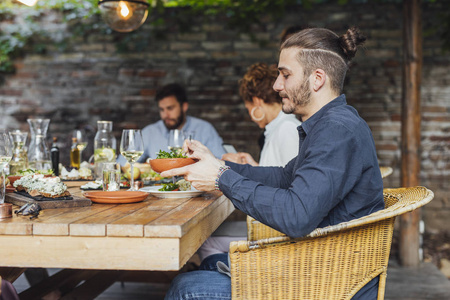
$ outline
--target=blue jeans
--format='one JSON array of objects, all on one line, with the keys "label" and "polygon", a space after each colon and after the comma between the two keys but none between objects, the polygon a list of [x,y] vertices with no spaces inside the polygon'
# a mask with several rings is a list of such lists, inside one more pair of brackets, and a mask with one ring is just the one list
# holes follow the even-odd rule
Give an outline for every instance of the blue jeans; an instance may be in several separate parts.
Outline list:
[{"label": "blue jeans", "polygon": [[[199,299],[203,300],[212,299],[231,299],[231,283],[230,278],[226,275],[219,273],[216,266],[217,261],[221,261],[228,265],[228,253],[221,253],[209,256],[202,261],[198,271],[195,271],[181,274],[176,277],[172,283],[165,297],[165,300],[192,300]],[[355,295],[351,300],[360,300],[377,299],[379,278],[377,276],[367,284],[359,291]]]},{"label": "blue jeans", "polygon": [[209,256],[202,261],[198,271],[194,271],[181,274],[176,277],[172,283],[165,297],[165,300],[190,300],[199,299],[203,300],[212,299],[231,299],[231,282],[228,276],[218,272],[216,265],[217,261],[222,261],[228,265],[228,253],[222,253]]}]

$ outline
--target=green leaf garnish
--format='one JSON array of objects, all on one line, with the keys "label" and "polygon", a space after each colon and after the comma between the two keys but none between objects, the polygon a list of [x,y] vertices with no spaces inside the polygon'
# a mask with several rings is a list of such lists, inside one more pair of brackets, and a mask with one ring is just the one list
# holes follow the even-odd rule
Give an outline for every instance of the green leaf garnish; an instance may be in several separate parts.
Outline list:
[{"label": "green leaf garnish", "polygon": [[163,187],[157,190],[160,191],[171,191],[175,190],[179,188],[179,186],[176,182],[175,184],[173,183],[166,183],[168,184],[163,184]]},{"label": "green leaf garnish", "polygon": [[174,158],[187,158],[187,156],[182,153],[179,153],[175,151],[165,152],[167,151],[160,150],[158,154],[157,152],[157,159]]}]

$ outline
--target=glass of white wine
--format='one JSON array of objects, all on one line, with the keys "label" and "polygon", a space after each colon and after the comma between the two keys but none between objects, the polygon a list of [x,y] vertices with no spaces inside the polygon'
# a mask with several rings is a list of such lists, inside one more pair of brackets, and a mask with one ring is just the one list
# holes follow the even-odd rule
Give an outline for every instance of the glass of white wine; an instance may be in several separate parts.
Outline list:
[{"label": "glass of white wine", "polygon": [[178,154],[182,153],[182,148],[185,138],[185,136],[184,131],[176,129],[172,130],[170,130],[169,134],[168,149]]},{"label": "glass of white wine", "polygon": [[0,176],[1,174],[0,181],[0,204],[3,204],[5,200],[5,178],[3,170],[8,164],[10,161],[12,157],[12,150],[11,141],[9,136],[6,132],[2,131],[0,131]]},{"label": "glass of white wine", "polygon": [[136,161],[143,155],[144,149],[141,131],[133,129],[127,129],[123,130],[121,139],[120,148],[120,152],[130,164],[131,167],[130,172],[130,187],[129,191],[137,191],[134,185],[134,170],[133,166]]},{"label": "glass of white wine", "polygon": [[72,136],[73,138],[77,138],[77,144],[76,146],[79,152],[80,160],[80,164],[82,161],[82,154],[83,150],[87,147],[88,144],[86,134],[84,131],[85,130],[74,130]]},{"label": "glass of white wine", "polygon": [[[181,154],[183,150],[182,149],[184,141],[186,137],[185,132],[181,130],[175,129],[169,130],[169,134],[168,149],[173,152],[177,154]],[[173,184],[177,183],[176,182],[176,178],[175,175],[172,179]]]}]

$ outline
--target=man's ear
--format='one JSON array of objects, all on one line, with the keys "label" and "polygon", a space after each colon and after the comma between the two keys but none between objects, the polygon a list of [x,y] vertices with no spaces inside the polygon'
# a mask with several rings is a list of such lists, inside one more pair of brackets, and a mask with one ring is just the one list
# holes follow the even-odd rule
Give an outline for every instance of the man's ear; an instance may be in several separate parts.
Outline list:
[{"label": "man's ear", "polygon": [[325,85],[326,79],[327,79],[327,75],[325,71],[322,69],[316,69],[312,74],[312,87],[315,92],[316,92]]},{"label": "man's ear", "polygon": [[189,102],[184,102],[182,105],[182,109],[184,113],[186,113],[188,109],[189,104],[187,103]]}]

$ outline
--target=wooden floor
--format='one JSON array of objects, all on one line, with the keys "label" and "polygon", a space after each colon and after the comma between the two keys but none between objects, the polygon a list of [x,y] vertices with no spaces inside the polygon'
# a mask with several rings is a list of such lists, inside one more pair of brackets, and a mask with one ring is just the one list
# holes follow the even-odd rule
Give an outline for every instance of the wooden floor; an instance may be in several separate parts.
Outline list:
[{"label": "wooden floor", "polygon": [[[450,299],[450,280],[439,271],[436,266],[430,263],[422,263],[418,269],[405,268],[399,267],[395,261],[390,261],[388,272],[386,292],[385,300],[423,300],[421,299],[437,300]],[[155,284],[131,282],[116,282],[95,299],[102,300],[139,300],[143,299],[162,300],[169,285],[167,284]],[[29,286],[23,275],[13,284],[19,293],[27,289]],[[50,275],[59,270],[50,269]]]}]

